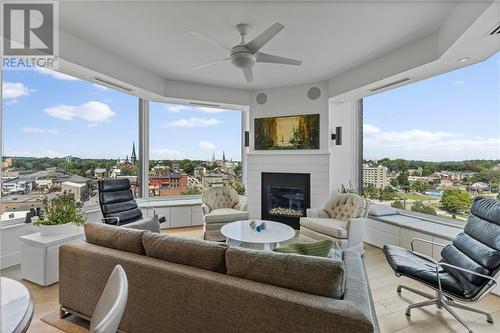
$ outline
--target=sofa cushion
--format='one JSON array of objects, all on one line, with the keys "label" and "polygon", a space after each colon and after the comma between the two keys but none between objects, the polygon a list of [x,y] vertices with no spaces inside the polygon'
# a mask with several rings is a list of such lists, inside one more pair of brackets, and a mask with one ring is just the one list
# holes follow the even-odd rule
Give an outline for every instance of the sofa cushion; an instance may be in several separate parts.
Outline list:
[{"label": "sofa cushion", "polygon": [[344,262],[327,258],[308,256],[294,254],[252,250],[239,247],[231,247],[226,250],[226,260],[227,274],[238,277],[273,285],[317,295],[339,299],[343,297],[344,289]]},{"label": "sofa cushion", "polygon": [[143,255],[146,253],[142,243],[142,236],[147,231],[109,225],[93,223],[84,223],[84,229],[87,242],[93,244],[119,250]]},{"label": "sofa cushion", "polygon": [[347,232],[346,228],[347,226],[347,222],[330,218],[316,218],[302,217],[300,220],[300,225],[317,232],[336,238],[343,239],[347,239]]},{"label": "sofa cushion", "polygon": [[143,235],[143,243],[147,256],[168,261],[174,263],[186,265],[222,273],[226,273],[225,256],[225,252],[228,246],[224,243],[185,238],[148,232]]},{"label": "sofa cushion", "polygon": [[245,211],[242,211],[230,208],[221,208],[210,211],[210,213],[204,216],[205,223],[215,223],[228,222],[232,222],[240,220],[247,220],[249,217],[249,213]]},{"label": "sofa cushion", "polygon": [[273,251],[277,252],[286,253],[294,253],[304,255],[316,256],[321,257],[327,257],[329,254],[333,244],[333,240],[325,240],[311,243],[290,243],[280,247],[274,249]]},{"label": "sofa cushion", "polygon": [[376,204],[374,205],[370,205],[369,211],[369,215],[374,216],[384,216],[395,215],[399,214],[398,210],[388,205],[382,204]]}]

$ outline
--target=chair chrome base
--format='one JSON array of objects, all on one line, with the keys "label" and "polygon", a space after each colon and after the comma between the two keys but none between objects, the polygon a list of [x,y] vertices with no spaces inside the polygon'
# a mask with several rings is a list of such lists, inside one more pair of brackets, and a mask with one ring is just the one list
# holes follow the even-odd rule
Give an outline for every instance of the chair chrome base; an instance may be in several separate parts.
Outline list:
[{"label": "chair chrome base", "polygon": [[436,292],[436,295],[432,295],[400,284],[397,288],[397,292],[400,293],[402,289],[405,289],[428,299],[428,300],[413,304],[409,305],[405,313],[407,317],[411,316],[411,309],[418,308],[431,305],[436,305],[440,309],[444,308],[450,314],[457,320],[467,329],[469,333],[473,333],[473,332],[469,324],[456,313],[451,307],[454,307],[473,312],[485,315],[488,323],[493,323],[493,319],[490,313],[461,304],[456,303],[453,299],[449,298],[444,295],[439,291]]}]

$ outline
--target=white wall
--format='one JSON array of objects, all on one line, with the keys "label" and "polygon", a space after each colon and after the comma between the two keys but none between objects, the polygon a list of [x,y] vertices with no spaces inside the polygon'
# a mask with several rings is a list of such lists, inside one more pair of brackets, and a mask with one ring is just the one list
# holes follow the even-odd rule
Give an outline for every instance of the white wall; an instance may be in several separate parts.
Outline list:
[{"label": "white wall", "polygon": [[[329,197],[329,123],[328,100],[328,82],[320,82],[311,84],[263,90],[252,92],[250,100],[249,122],[250,134],[250,147],[246,156],[247,164],[247,181],[248,209],[252,218],[261,218],[261,172],[311,173],[311,207],[320,207]],[[320,114],[320,150],[274,151],[257,151],[253,149],[254,123],[255,118],[292,115],[300,115],[303,114]],[[319,87],[322,93],[318,99],[312,100],[307,97],[307,91],[312,87]],[[263,105],[256,104],[256,96],[260,93],[265,93],[268,101]]]},{"label": "white wall", "polygon": [[343,185],[347,187],[351,184],[354,188],[358,188],[360,181],[360,176],[359,169],[362,162],[360,153],[358,147],[361,147],[360,142],[362,136],[360,123],[362,114],[361,109],[361,101],[347,102],[339,104],[330,100],[330,125],[332,134],[335,130],[335,127],[342,126],[342,145],[335,145],[335,141],[330,141],[331,154],[330,155],[330,195],[337,193]]}]

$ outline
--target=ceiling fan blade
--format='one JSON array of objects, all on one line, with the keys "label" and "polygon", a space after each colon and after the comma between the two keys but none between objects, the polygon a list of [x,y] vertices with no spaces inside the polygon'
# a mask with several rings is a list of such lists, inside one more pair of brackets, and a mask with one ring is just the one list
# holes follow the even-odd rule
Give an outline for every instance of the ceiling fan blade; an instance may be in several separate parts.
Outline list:
[{"label": "ceiling fan blade", "polygon": [[198,70],[209,66],[212,65],[223,62],[230,60],[230,58],[223,58],[225,59],[221,59],[210,62],[193,68],[193,70]]},{"label": "ceiling fan blade", "polygon": [[202,34],[195,32],[190,32],[191,34],[200,38],[208,42],[213,45],[221,47],[227,50],[231,50],[232,49],[228,47],[222,43],[216,40]]},{"label": "ceiling fan blade", "polygon": [[245,76],[247,82],[252,82],[253,80],[253,73],[252,68],[251,66],[244,69],[243,68],[243,72]]},{"label": "ceiling fan blade", "polygon": [[302,64],[302,62],[303,61],[294,59],[273,55],[260,52],[256,52],[256,60],[257,62],[270,63],[282,64],[293,65],[297,65],[297,66]]},{"label": "ceiling fan blade", "polygon": [[268,42],[276,35],[282,30],[286,27],[285,26],[279,23],[275,23],[269,28],[263,32],[251,41],[246,44],[245,47],[253,53],[257,52]]}]

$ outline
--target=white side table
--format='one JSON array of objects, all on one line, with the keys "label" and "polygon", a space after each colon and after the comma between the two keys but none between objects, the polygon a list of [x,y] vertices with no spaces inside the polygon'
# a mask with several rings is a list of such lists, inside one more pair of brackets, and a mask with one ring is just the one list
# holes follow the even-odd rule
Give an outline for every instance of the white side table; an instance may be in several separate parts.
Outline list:
[{"label": "white side table", "polygon": [[39,233],[36,233],[20,237],[21,243],[21,277],[42,286],[48,286],[59,281],[59,246],[68,243],[82,239],[84,235],[83,227],[75,227],[73,232],[59,235],[49,236],[43,236]]}]

